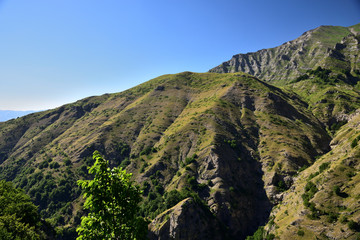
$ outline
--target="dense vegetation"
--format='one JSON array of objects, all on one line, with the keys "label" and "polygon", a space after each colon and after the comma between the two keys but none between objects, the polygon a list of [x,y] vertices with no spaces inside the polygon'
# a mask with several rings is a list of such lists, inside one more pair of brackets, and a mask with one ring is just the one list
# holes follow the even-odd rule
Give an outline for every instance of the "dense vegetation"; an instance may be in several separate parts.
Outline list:
[{"label": "dense vegetation", "polygon": [[41,220],[37,207],[32,203],[30,197],[23,192],[23,190],[14,187],[12,183],[1,180],[0,183],[0,239],[24,239],[22,240],[45,239],[51,236],[51,229],[47,223]]}]

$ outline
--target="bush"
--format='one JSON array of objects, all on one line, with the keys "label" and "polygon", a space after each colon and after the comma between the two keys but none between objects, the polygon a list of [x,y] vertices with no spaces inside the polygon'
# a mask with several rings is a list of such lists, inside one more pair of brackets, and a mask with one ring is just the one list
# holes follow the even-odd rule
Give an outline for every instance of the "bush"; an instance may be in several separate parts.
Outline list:
[{"label": "bush", "polygon": [[39,164],[39,169],[47,168],[49,165],[47,161],[43,161],[43,162]]},{"label": "bush", "polygon": [[302,172],[303,171],[307,168],[308,168],[308,165],[305,165],[301,167],[298,171],[298,172]]},{"label": "bush", "polygon": [[341,191],[340,187],[337,185],[336,184],[333,188],[333,190],[336,195],[341,197],[344,198],[348,197],[348,194]]},{"label": "bush", "polygon": [[337,221],[338,219],[338,214],[333,212],[330,212],[327,218],[327,220],[329,223],[333,223]]},{"label": "bush", "polygon": [[58,162],[53,162],[50,164],[50,168],[52,169],[56,169],[60,167],[60,166]]},{"label": "bush", "polygon": [[297,231],[297,235],[300,236],[304,236],[305,234],[305,232],[304,231],[300,229],[300,230]]},{"label": "bush", "polygon": [[315,194],[318,190],[315,184],[310,181],[310,182],[307,183],[305,187],[305,192],[302,196],[302,198],[304,202],[304,206],[310,208],[315,208],[314,204],[312,203],[310,203],[310,201],[314,196]]},{"label": "bush", "polygon": [[360,229],[360,227],[358,223],[352,220],[350,220],[347,225],[348,225],[349,229],[353,230],[354,231],[359,231]]},{"label": "bush", "polygon": [[297,82],[308,79],[310,77],[306,74],[305,74],[303,75],[302,75],[298,77],[293,81],[296,82]]},{"label": "bush", "polygon": [[283,192],[287,190],[287,187],[284,181],[283,180],[279,180],[275,185],[277,190],[280,192]]},{"label": "bush", "polygon": [[64,163],[66,166],[70,166],[72,163],[70,159],[66,159],[65,158]]},{"label": "bush", "polygon": [[157,149],[153,147],[149,147],[151,146],[147,147],[140,152],[139,154],[140,156],[143,155],[150,155],[148,154],[153,153],[157,152]]},{"label": "bush", "polygon": [[193,154],[192,157],[187,157],[185,160],[185,165],[188,165],[196,161],[197,155],[195,154]]},{"label": "bush", "polygon": [[178,203],[184,199],[184,197],[180,192],[176,190],[173,190],[165,194],[165,204],[167,209],[168,209],[174,206]]},{"label": "bush", "polygon": [[339,221],[343,224],[347,223],[348,221],[347,217],[343,215],[341,216]]},{"label": "bush", "polygon": [[355,148],[357,146],[358,142],[360,139],[360,135],[358,136],[353,140],[351,144],[351,148]]},{"label": "bush", "polygon": [[328,162],[326,163],[322,163],[319,167],[319,172],[321,173],[325,170],[330,166],[330,163]]},{"label": "bush", "polygon": [[155,188],[155,191],[159,193],[159,194],[163,194],[164,193],[164,189],[161,185],[157,185]]},{"label": "bush", "polygon": [[126,158],[122,161],[121,162],[119,166],[120,167],[124,168],[128,166],[131,162],[128,158]]},{"label": "bush", "polygon": [[246,237],[246,240],[261,240],[265,239],[263,237],[265,234],[264,228],[265,227],[261,226],[255,231],[255,233],[251,236]]}]

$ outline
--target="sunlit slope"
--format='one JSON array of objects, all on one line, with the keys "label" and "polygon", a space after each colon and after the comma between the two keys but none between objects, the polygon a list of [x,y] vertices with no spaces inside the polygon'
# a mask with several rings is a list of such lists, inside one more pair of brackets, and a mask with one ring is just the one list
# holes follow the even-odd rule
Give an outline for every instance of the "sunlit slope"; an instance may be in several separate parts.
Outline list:
[{"label": "sunlit slope", "polygon": [[316,156],[328,151],[330,138],[322,125],[307,108],[307,104],[293,94],[282,91],[244,73],[225,74],[184,72],[179,74],[162,76],[124,92],[88,98],[56,109],[38,113],[0,124],[1,178],[14,181],[17,185],[25,189],[39,206],[43,217],[50,218],[54,225],[65,227],[65,231],[71,232],[71,226],[76,226],[81,215],[78,197],[80,193],[76,185],[76,179],[87,178],[87,166],[92,164],[91,155],[94,150],[99,150],[112,164],[126,167],[144,188],[144,201],[141,214],[152,218],[184,198],[169,201],[169,193],[174,190],[185,193],[181,196],[199,196],[205,206],[223,226],[214,236],[235,236],[244,237],[266,222],[272,204],[281,201],[281,192],[291,186],[293,176],[302,166],[311,164]]},{"label": "sunlit slope", "polygon": [[[339,47],[343,40],[349,36],[356,36],[360,32],[359,28],[360,24],[358,24],[350,27],[330,26],[321,26],[315,29],[305,32],[303,35],[296,39],[285,43],[280,46],[251,53],[241,54],[234,55],[230,60],[210,70],[210,72],[228,73],[229,72],[245,72],[253,75],[261,79],[280,85],[286,84],[290,81],[295,79],[303,74],[308,70],[321,66],[323,67],[328,64],[325,59],[329,57],[336,46]],[[350,61],[350,58],[345,59]],[[352,63],[356,62],[351,60]]]},{"label": "sunlit slope", "polygon": [[273,210],[271,219],[273,219],[267,226],[268,231],[269,230],[281,239],[315,239],[358,239],[360,210],[359,199],[360,195],[359,156],[359,127],[360,115],[356,114],[350,121],[339,130],[331,143],[332,150],[328,153],[317,160],[315,164],[303,171],[296,179],[293,186],[286,192],[282,204]]}]

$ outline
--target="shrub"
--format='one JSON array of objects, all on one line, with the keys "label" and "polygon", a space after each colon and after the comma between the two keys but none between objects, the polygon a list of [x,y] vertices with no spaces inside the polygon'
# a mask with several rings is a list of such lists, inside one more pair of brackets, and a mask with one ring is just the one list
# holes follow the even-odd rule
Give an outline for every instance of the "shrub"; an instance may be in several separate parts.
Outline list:
[{"label": "shrub", "polygon": [[318,190],[315,184],[310,181],[310,182],[307,183],[305,187],[305,192],[302,196],[302,198],[304,202],[304,206],[311,208],[315,208],[314,204],[312,203],[311,205],[310,201],[314,196],[315,194]]},{"label": "shrub", "polygon": [[39,169],[47,168],[49,165],[47,161],[43,161],[43,162],[39,164]]},{"label": "shrub", "polygon": [[338,214],[333,212],[330,212],[328,216],[327,215],[327,220],[329,223],[333,223],[337,221],[338,219]]},{"label": "shrub", "polygon": [[50,164],[50,168],[52,169],[56,169],[60,167],[60,166],[58,162],[53,162]]},{"label": "shrub", "polygon": [[328,162],[326,163],[322,163],[319,167],[319,172],[321,173],[325,170],[330,166],[330,163]]},{"label": "shrub", "polygon": [[333,188],[333,190],[336,195],[341,197],[344,198],[348,197],[348,194],[344,192],[343,193],[338,185],[335,185]]},{"label": "shrub", "polygon": [[185,165],[188,165],[196,161],[197,156],[198,155],[194,154],[190,157],[187,157],[185,160]]},{"label": "shrub", "polygon": [[350,220],[347,225],[348,225],[349,229],[353,230],[354,231],[359,231],[360,229],[360,227],[358,223],[352,220]]},{"label": "shrub", "polygon": [[125,168],[127,166],[132,162],[127,158],[126,158],[120,163],[119,167]]},{"label": "shrub", "polygon": [[355,148],[357,146],[358,142],[360,139],[360,135],[358,136],[353,140],[351,144],[351,148]]},{"label": "shrub", "polygon": [[155,188],[155,191],[159,193],[159,194],[163,194],[164,193],[164,189],[161,185],[157,185]]},{"label": "shrub", "polygon": [[65,158],[64,163],[66,166],[70,166],[72,163],[70,159],[66,159]]},{"label": "shrub", "polygon": [[279,180],[275,185],[276,185],[276,189],[280,192],[283,192],[287,190],[287,187],[284,181],[283,180]]},{"label": "shrub", "polygon": [[305,232],[304,231],[300,229],[300,230],[297,231],[297,235],[300,236],[304,236],[305,234]]}]

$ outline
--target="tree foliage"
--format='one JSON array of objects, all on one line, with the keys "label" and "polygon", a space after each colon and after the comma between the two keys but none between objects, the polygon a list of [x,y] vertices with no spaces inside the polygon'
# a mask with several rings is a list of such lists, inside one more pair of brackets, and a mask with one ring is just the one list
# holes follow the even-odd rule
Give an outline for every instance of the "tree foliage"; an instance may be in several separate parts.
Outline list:
[{"label": "tree foliage", "polygon": [[0,239],[45,239],[46,235],[41,229],[42,224],[38,213],[37,208],[31,201],[30,197],[24,193],[21,189],[14,188],[13,183],[2,180],[0,183]]},{"label": "tree foliage", "polygon": [[76,229],[79,235],[78,240],[89,239],[119,239],[123,240],[132,239],[145,239],[147,232],[147,222],[142,218],[137,216],[139,208],[138,204],[141,200],[141,192],[138,186],[135,186],[131,180],[131,175],[121,168],[110,168],[108,161],[104,160],[97,150],[93,155],[95,162],[93,166],[89,168],[89,174],[94,175],[94,180],[79,180],[78,183],[83,190],[85,199],[84,208],[89,210],[88,216],[82,217],[81,225]]}]

